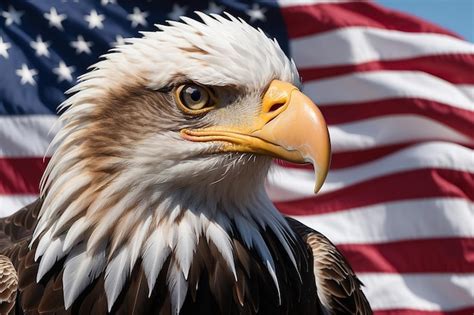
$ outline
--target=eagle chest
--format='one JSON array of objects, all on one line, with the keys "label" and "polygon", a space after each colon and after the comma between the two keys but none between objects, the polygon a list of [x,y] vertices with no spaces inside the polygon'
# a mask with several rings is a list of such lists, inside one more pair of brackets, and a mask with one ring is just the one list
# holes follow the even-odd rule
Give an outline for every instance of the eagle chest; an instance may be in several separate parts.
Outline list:
[{"label": "eagle chest", "polygon": [[[198,244],[187,280],[188,286],[180,314],[319,314],[316,298],[316,289],[314,281],[312,258],[301,238],[297,238],[293,249],[299,272],[297,272],[281,245],[275,240],[273,235],[266,235],[266,239],[275,261],[275,274],[280,287],[278,291],[270,273],[255,251],[244,246],[242,241],[237,238],[233,239],[235,256],[237,281],[214,246],[202,239]],[[27,240],[18,245],[9,255],[17,265],[19,277],[19,288],[15,314],[107,314],[107,300],[104,288],[104,272],[89,285],[75,301],[70,309],[64,310],[62,274],[64,261],[59,261],[43,278],[40,282],[36,284],[36,274],[40,260],[34,262],[34,250],[27,250]],[[167,276],[168,269],[172,267],[170,263],[172,256],[170,255],[162,268],[152,292],[149,292],[145,276],[140,263],[136,264],[110,314],[173,314]]]}]

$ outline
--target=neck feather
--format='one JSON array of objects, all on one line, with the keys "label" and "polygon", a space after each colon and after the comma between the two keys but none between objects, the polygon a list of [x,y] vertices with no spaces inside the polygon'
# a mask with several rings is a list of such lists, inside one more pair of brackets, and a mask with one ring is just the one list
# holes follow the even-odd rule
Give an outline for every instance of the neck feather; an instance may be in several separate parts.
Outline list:
[{"label": "neck feather", "polygon": [[[170,182],[167,172],[159,172],[163,176],[167,176],[168,182],[155,176],[148,178],[146,174],[137,174],[138,170],[130,170],[125,174],[94,179],[74,167],[62,174],[45,194],[39,221],[33,237],[32,245],[36,247],[35,259],[41,258],[37,276],[37,282],[60,260],[64,258],[63,288],[66,307],[70,307],[83,290],[101,274],[105,274],[104,286],[109,309],[111,309],[136,264],[140,264],[146,277],[150,295],[160,272],[167,272],[167,278],[173,308],[179,310],[183,302],[182,296],[192,265],[193,258],[201,241],[216,249],[214,259],[222,261],[234,279],[238,281],[235,264],[237,260],[233,235],[238,237],[245,248],[255,251],[278,289],[274,257],[262,233],[271,232],[294,264],[295,260],[291,246],[294,235],[285,220],[275,208],[264,190],[263,179],[268,167],[268,161],[264,161],[261,165],[237,168],[230,167],[225,176],[217,176],[210,171],[205,178],[195,178],[193,182],[200,185],[166,184]],[[171,173],[173,168],[197,167],[194,163],[188,167],[185,162],[167,169]],[[142,178],[138,183],[130,178]],[[212,164],[212,157],[208,157],[207,162]],[[66,180],[71,175],[75,180]],[[163,271],[165,262],[170,262]]]}]

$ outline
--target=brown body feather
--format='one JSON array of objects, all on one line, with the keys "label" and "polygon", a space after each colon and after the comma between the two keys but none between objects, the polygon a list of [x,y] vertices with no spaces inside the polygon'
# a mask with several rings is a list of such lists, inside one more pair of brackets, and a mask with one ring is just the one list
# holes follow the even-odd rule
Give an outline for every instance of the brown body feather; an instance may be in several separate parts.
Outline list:
[{"label": "brown body feather", "polygon": [[312,254],[313,262],[314,276],[317,283],[318,294],[321,298],[321,303],[327,312],[327,314],[353,314],[357,315],[372,314],[370,306],[364,294],[361,289],[362,284],[342,254],[337,249],[332,242],[320,233],[291,218],[287,218],[290,225],[304,240]]},{"label": "brown body feather", "polygon": [[[196,251],[188,278],[189,288],[180,314],[371,314],[370,307],[360,288],[361,284],[343,257],[325,237],[293,219],[288,219],[290,225],[300,236],[293,248],[297,262],[299,275],[278,240],[269,232],[261,231],[275,260],[276,272],[280,287],[281,305],[279,305],[277,290],[269,273],[255,251],[246,248],[239,237],[231,235],[235,254],[237,282],[214,246],[201,239]],[[34,261],[35,243],[30,251],[28,247],[38,214],[40,203],[39,200],[9,217],[0,220],[0,226],[2,235],[0,253],[9,259],[18,273],[18,289],[15,306],[10,313],[23,314],[107,314],[107,305],[104,287],[104,276],[102,275],[81,294],[68,311],[64,310],[62,283],[63,261],[59,261],[40,282],[36,284],[36,274],[40,260]],[[136,264],[132,273],[111,312],[113,314],[172,314],[170,296],[166,283],[166,275],[169,265],[169,258],[159,276],[154,289],[149,297],[145,276],[140,264]],[[332,309],[327,309],[318,298],[314,274],[320,278],[319,294],[323,294],[330,303]],[[0,278],[0,291],[7,289],[7,283]]]}]

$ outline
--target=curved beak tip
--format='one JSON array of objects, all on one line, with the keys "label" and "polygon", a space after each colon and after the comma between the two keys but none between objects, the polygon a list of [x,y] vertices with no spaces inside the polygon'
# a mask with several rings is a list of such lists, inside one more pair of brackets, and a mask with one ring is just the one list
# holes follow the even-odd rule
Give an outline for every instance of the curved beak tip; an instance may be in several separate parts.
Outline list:
[{"label": "curved beak tip", "polygon": [[316,166],[314,166],[315,170],[315,180],[314,193],[317,194],[321,189],[324,184],[326,176],[326,173],[322,174],[318,171]]}]

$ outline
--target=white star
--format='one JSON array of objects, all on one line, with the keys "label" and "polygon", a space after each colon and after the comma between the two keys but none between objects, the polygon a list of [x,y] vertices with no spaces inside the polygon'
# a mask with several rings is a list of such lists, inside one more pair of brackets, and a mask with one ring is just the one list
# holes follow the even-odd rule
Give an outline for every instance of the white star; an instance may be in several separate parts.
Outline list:
[{"label": "white star", "polygon": [[7,59],[8,59],[9,55],[7,50],[10,48],[11,48],[11,44],[3,41],[3,39],[0,35],[0,55]]},{"label": "white star", "polygon": [[267,10],[266,8],[259,8],[261,7],[257,4],[254,4],[251,9],[245,11],[248,16],[250,17],[250,21],[251,23],[256,21],[259,20],[263,22],[267,19],[266,18],[264,14]]},{"label": "white star", "polygon": [[125,39],[120,35],[116,35],[115,40],[116,41],[111,44],[113,46],[125,45]]},{"label": "white star", "polygon": [[116,2],[116,0],[101,0],[102,7],[103,6],[105,6],[110,3],[111,4],[115,4]]},{"label": "white star", "polygon": [[89,26],[88,24],[89,29],[93,29],[96,28],[101,29],[105,26],[103,26],[103,22],[105,18],[105,16],[101,14],[98,14],[96,10],[91,10],[90,15],[87,15],[83,18],[88,22]]},{"label": "white star", "polygon": [[2,15],[5,19],[5,25],[9,26],[10,25],[14,23],[20,25],[21,25],[21,16],[25,13],[22,11],[17,11],[11,6],[10,5],[8,11],[4,11],[3,10]]},{"label": "white star", "polygon": [[43,42],[42,37],[38,35],[36,41],[37,42],[33,41],[30,43],[31,47],[35,50],[37,57],[45,55],[43,56],[49,57],[49,52],[48,47],[50,46],[50,42]]},{"label": "white star", "polygon": [[72,72],[76,71],[74,70],[76,69],[72,66],[69,66],[69,67],[62,61],[61,61],[58,67],[53,69],[53,73],[55,73],[58,77],[58,82],[62,82],[64,80],[71,82],[73,81]]},{"label": "white star", "polygon": [[63,30],[62,22],[67,18],[67,15],[65,14],[58,14],[58,13],[54,7],[52,7],[49,13],[45,13],[44,16],[49,22],[49,26],[51,27],[55,27],[60,30]]},{"label": "white star", "polygon": [[172,8],[172,10],[168,15],[169,18],[173,20],[177,20],[182,16],[186,15],[186,13],[187,7],[185,6],[182,7],[177,4],[174,4]]},{"label": "white star", "polygon": [[208,9],[204,11],[205,13],[210,14],[220,14],[224,11],[224,7],[222,6],[217,5],[215,2],[210,2],[209,5]]},{"label": "white star", "polygon": [[127,15],[127,19],[131,21],[132,25],[132,27],[136,27],[139,25],[143,26],[147,26],[148,22],[147,24],[146,18],[149,14],[148,12],[144,11],[142,12],[138,7],[134,7],[133,10],[133,14],[129,14]]},{"label": "white star", "polygon": [[28,84],[35,85],[36,83],[33,77],[39,73],[34,69],[29,69],[26,64],[22,64],[22,68],[16,70],[16,74],[21,78],[21,84],[24,85],[28,83]]},{"label": "white star", "polygon": [[93,44],[92,42],[85,41],[85,40],[82,35],[80,35],[77,37],[77,41],[72,41],[70,45],[76,50],[76,54],[86,53],[87,54],[91,54],[91,48]]}]

